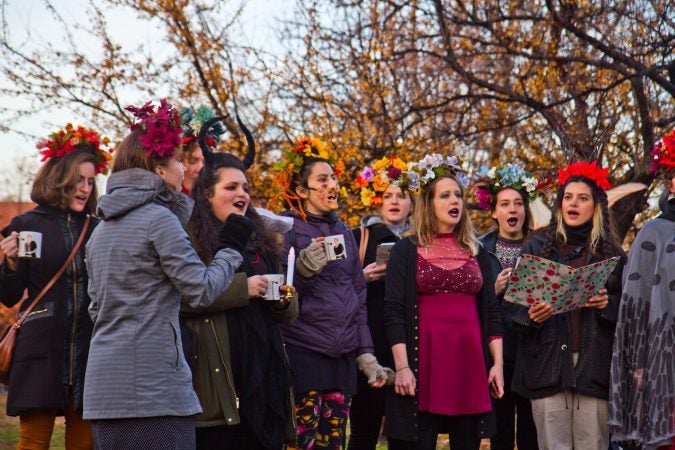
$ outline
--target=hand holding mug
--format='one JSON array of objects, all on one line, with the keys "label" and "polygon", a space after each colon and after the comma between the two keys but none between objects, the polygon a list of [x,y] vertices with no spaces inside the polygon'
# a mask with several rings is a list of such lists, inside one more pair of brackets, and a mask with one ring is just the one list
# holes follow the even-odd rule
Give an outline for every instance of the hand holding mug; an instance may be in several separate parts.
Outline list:
[{"label": "hand holding mug", "polygon": [[7,263],[9,269],[13,271],[16,270],[17,263],[18,257],[18,241],[19,233],[13,231],[11,234],[0,241],[0,249],[5,256]]},{"label": "hand holding mug", "polygon": [[248,288],[248,292],[249,298],[258,298],[264,295],[267,291],[268,281],[266,277],[259,275],[254,275],[247,279]]}]

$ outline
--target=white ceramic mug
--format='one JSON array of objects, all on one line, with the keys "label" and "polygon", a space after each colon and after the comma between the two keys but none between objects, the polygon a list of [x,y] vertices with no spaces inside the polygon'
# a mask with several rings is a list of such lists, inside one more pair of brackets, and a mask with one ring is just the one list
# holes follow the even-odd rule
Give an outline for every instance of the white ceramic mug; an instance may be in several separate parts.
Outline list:
[{"label": "white ceramic mug", "polygon": [[347,255],[344,237],[345,236],[341,234],[336,235],[328,236],[324,238],[324,243],[326,250],[327,256],[330,261],[342,259],[346,259]]},{"label": "white ceramic mug", "polygon": [[18,257],[23,258],[31,258],[35,259],[41,257],[42,235],[41,233],[33,231],[23,231],[19,233],[18,242]]},{"label": "white ceramic mug", "polygon": [[284,284],[284,278],[285,278],[283,274],[267,274],[263,275],[268,281],[268,285],[265,294],[261,297],[266,300],[275,300],[277,301],[281,299],[280,287]]}]

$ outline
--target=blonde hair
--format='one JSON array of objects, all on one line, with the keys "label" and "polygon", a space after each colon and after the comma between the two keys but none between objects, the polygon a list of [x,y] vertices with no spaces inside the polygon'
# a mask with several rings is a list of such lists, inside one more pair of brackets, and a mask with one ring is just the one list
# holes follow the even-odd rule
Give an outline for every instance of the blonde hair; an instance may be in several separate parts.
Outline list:
[{"label": "blonde hair", "polygon": [[[446,178],[454,180],[459,186],[462,197],[463,207],[465,203],[465,193],[464,189],[455,177],[451,175],[440,175],[423,187],[414,209],[411,229],[404,235],[412,237],[417,246],[426,246],[430,244],[434,236],[438,233],[437,222],[434,211],[433,202],[437,182],[441,179]],[[462,210],[459,222],[455,228],[454,233],[460,246],[475,256],[478,254],[480,245],[475,233],[468,211],[464,206]]]}]

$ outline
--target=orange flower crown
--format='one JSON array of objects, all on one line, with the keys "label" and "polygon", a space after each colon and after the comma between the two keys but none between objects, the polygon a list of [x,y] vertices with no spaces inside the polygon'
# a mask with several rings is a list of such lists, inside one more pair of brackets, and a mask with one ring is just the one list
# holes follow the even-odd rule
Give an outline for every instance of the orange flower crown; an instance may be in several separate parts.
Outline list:
[{"label": "orange flower crown", "polygon": [[[334,157],[329,153],[324,142],[315,137],[306,136],[302,136],[296,139],[294,147],[284,151],[282,161],[274,165],[271,170],[275,173],[273,181],[277,189],[276,195],[271,198],[269,204],[280,198],[284,200],[292,210],[299,214],[305,221],[307,216],[304,210],[302,199],[290,188],[294,177],[301,172],[307,158],[324,161],[333,167],[334,174],[339,178],[344,169],[344,164],[340,161],[336,161]],[[344,189],[340,192],[344,195]]]},{"label": "orange flower crown", "polygon": [[38,142],[36,145],[42,155],[41,163],[53,158],[60,158],[77,150],[76,146],[80,144],[87,144],[93,146],[93,154],[95,158],[95,170],[96,174],[102,173],[107,175],[108,171],[108,163],[112,158],[112,149],[107,150],[101,147],[101,145],[108,145],[111,140],[107,137],[101,138],[98,132],[81,126],[74,128],[72,124],[68,123],[65,128],[49,134],[47,138]]},{"label": "orange flower crown", "polygon": [[658,175],[664,175],[669,172],[675,170],[675,129],[665,136],[662,139],[655,143],[654,147],[651,153],[653,159],[652,164],[651,171]]},{"label": "orange flower crown", "polygon": [[356,179],[356,183],[360,188],[361,202],[366,206],[381,206],[383,201],[383,195],[389,185],[399,186],[403,190],[408,189],[408,184],[407,171],[408,167],[407,163],[396,157],[391,156],[389,157],[384,157],[377,161],[372,166],[366,166]]},{"label": "orange flower crown", "polygon": [[580,161],[559,169],[558,185],[563,186],[571,176],[580,176],[588,179],[594,182],[598,187],[604,191],[612,187],[607,177],[608,169],[597,166],[597,162],[594,161],[589,163],[584,161]]}]

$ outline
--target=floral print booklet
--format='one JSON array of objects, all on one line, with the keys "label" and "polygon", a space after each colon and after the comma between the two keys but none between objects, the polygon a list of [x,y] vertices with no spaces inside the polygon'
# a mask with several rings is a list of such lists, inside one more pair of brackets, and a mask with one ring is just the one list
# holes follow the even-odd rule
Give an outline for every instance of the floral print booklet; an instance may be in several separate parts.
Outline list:
[{"label": "floral print booklet", "polygon": [[604,286],[620,258],[615,257],[578,268],[574,268],[540,257],[527,254],[522,254],[511,274],[504,297],[506,301],[523,305],[528,307],[539,302],[549,303],[553,308],[553,314],[557,314],[583,307],[591,296],[597,295],[598,291]]}]

